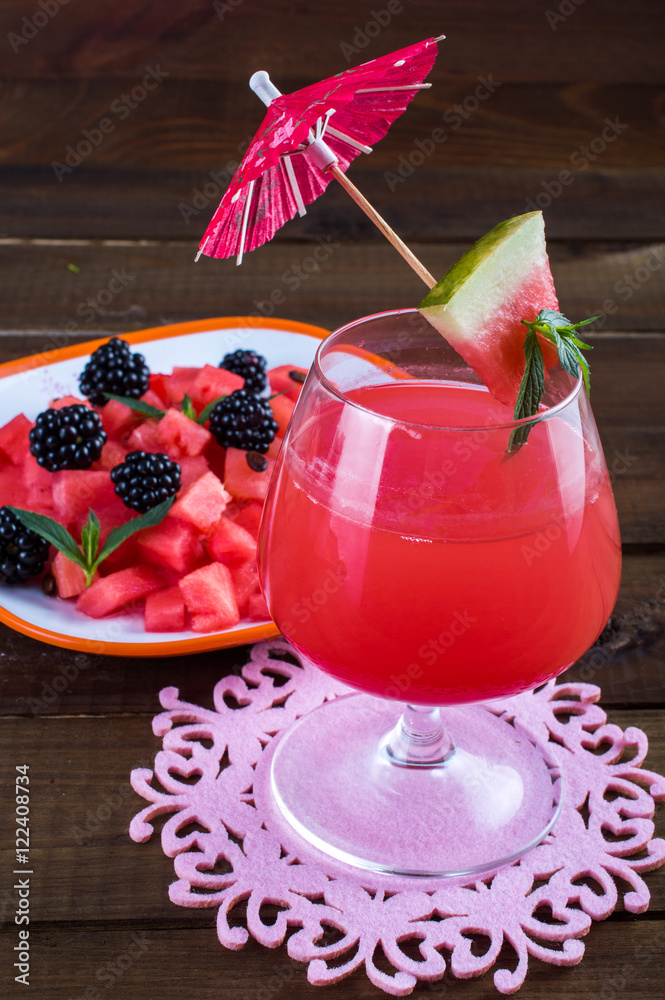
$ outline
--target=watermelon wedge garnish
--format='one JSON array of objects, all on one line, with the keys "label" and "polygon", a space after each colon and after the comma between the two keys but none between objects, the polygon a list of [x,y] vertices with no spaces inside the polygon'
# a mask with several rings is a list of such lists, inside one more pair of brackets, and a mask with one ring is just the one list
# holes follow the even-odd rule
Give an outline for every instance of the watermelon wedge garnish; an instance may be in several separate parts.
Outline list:
[{"label": "watermelon wedge garnish", "polygon": [[[525,369],[524,343],[526,331],[522,321],[533,321],[542,309],[559,310],[546,249],[542,212],[531,212],[499,223],[473,245],[429,292],[419,306],[419,310],[475,371],[498,400],[512,408],[516,403]],[[548,340],[539,335],[545,367],[554,367],[559,361],[557,350]]]}]

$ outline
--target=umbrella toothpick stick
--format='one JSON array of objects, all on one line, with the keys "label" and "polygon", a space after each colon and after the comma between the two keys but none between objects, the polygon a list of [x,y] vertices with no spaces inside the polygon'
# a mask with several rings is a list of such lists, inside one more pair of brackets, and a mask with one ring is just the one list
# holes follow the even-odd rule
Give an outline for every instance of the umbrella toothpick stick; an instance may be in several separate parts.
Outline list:
[{"label": "umbrella toothpick stick", "polygon": [[382,233],[407,262],[426,285],[430,289],[436,284],[436,280],[383,218],[374,208],[361,192],[348,178],[335,162],[329,168],[330,172]]},{"label": "umbrella toothpick stick", "polygon": [[[307,155],[312,163],[321,170],[330,172],[429,288],[437,284],[435,279],[353,183],[339,167],[337,156],[324,141],[322,137],[328,122],[328,115],[317,124],[316,134],[312,129],[307,144],[299,150]],[[268,107],[277,98],[282,96],[265,71],[259,71],[250,78],[250,87]],[[430,84],[415,84],[402,87],[390,87],[377,89],[413,90],[428,87]],[[351,141],[357,148],[370,152],[369,148],[347,136],[342,137],[347,141]],[[294,197],[298,198],[300,193],[291,170],[291,181]],[[304,205],[300,205],[300,215],[304,214]],[[332,128],[331,133],[340,135]]]}]

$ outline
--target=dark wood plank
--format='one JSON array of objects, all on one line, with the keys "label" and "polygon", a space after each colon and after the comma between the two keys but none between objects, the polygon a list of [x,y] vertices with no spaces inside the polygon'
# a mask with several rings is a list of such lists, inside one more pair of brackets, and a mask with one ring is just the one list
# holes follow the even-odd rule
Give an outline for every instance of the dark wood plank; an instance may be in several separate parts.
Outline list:
[{"label": "dark wood plank", "polygon": [[[376,166],[373,158],[356,160],[350,174],[380,212],[408,242],[473,240],[502,219],[538,207],[545,210],[548,239],[661,241],[665,235],[665,170],[658,168],[610,168],[598,163],[575,173],[574,183],[558,188],[560,168],[517,165],[508,169],[495,166],[454,167],[439,155],[436,168],[429,161],[398,181]],[[0,237],[31,238],[200,239],[232,174],[237,158],[228,160],[216,149],[200,169],[166,170],[162,168],[95,166],[85,162],[59,184],[50,166],[0,166],[0,183],[7,196],[0,205]],[[303,219],[294,219],[278,232],[276,239],[287,241],[331,237],[335,240],[377,241],[377,231],[338,185],[332,183]]]},{"label": "dark wood plank", "polygon": [[662,510],[662,498],[665,485],[663,474],[663,455],[665,451],[665,437],[662,419],[654,412],[653,416],[660,426],[654,429],[623,427],[605,431],[601,422],[601,438],[609,467],[616,470],[613,485],[624,542],[629,545],[661,544],[665,535],[665,514]]},{"label": "dark wood plank", "polygon": [[[661,168],[665,151],[665,131],[657,114],[663,86],[640,84],[558,84],[512,83],[490,72],[486,77],[468,76],[439,84],[419,95],[368,157],[373,169],[395,172],[427,164],[431,167],[488,166],[543,166],[569,169],[573,177],[591,167]],[[5,164],[60,165],[54,169],[52,196],[82,162],[91,165],[196,169],[205,174],[239,158],[239,143],[248,143],[264,118],[265,108],[247,86],[245,78],[223,86],[212,80],[180,80],[166,75],[153,66],[154,78],[144,73],[135,80],[118,79],[7,81],[2,84],[0,157]],[[297,88],[302,81],[288,77],[279,81],[285,93]],[[149,90],[140,82],[145,77]]]},{"label": "dark wood plank", "polygon": [[[34,11],[19,0],[6,0],[0,13],[0,33],[6,41],[2,72],[17,78],[114,76],[130,78],[143,72],[146,64],[159,59],[175,76],[225,80],[246,79],[257,69],[268,68],[277,79],[294,73],[294,65],[308,82],[441,32],[446,32],[437,71],[443,77],[495,72],[501,80],[550,80],[663,81],[663,66],[655,39],[662,23],[662,8],[657,0],[634,0],[629,6],[619,0],[605,0],[601,18],[593,6],[577,5],[557,21],[558,3],[547,6],[506,0],[499,7],[479,0],[451,0],[443,10],[436,0],[393,4],[391,17],[386,4],[345,0],[328,6],[305,0],[295,6],[287,0],[258,5],[250,0],[235,4],[212,4],[207,0],[183,0],[175,6],[148,0],[138,10],[132,0],[101,0],[92,7],[64,5],[48,24],[36,30],[25,25],[23,19],[32,19]],[[9,33],[33,37],[10,44]]]},{"label": "dark wood plank", "polygon": [[[275,997],[317,998],[319,991],[307,982],[305,966],[291,962],[284,947],[271,951],[251,941],[238,953],[222,950],[212,926],[207,929],[177,927],[161,930],[150,925],[137,924],[126,927],[43,929],[34,930],[35,955],[30,995],[35,1000],[79,1000],[89,990],[86,1000],[100,1000],[112,987],[114,1000],[133,1000],[143,996],[165,1000],[180,1000],[184,993],[206,1000],[218,1000],[221,991],[225,1000],[270,1000]],[[558,968],[531,958],[523,992],[531,1000],[581,1000],[603,996],[617,1000],[652,1000],[657,997],[665,970],[664,951],[655,944],[662,932],[662,922],[643,917],[626,923],[594,924],[585,940],[585,955],[578,967]],[[453,996],[474,1000],[498,996],[492,981],[492,971],[481,978],[462,981],[447,974],[438,982],[418,984],[412,995],[419,998]],[[332,1000],[373,1000],[384,995],[369,980],[362,969],[335,985],[326,987],[324,995]],[[514,968],[514,954],[506,948],[499,965]]]},{"label": "dark wood plank", "polygon": [[[212,923],[213,915],[174,907],[166,892],[173,879],[173,861],[164,857],[159,841],[160,820],[155,822],[156,833],[148,844],[133,844],[127,832],[131,818],[147,804],[131,790],[130,773],[134,767],[150,767],[162,742],[152,735],[150,715],[141,716],[20,719],[5,719],[0,734],[2,787],[6,789],[17,763],[29,763],[31,795],[31,864],[35,872],[31,902],[32,917],[38,924],[105,923],[154,921],[174,925]],[[608,720],[624,728],[631,725],[642,729],[650,739],[646,767],[658,773],[665,772],[665,714],[660,710],[609,711]],[[13,815],[5,809],[0,817],[0,861],[3,873],[13,870]],[[655,916],[665,912],[665,872],[657,871],[644,875],[652,896],[649,914]],[[661,807],[656,812],[656,836],[665,835],[665,813]]]},{"label": "dark wood plank", "polygon": [[[174,686],[187,691],[187,698],[212,706],[211,693],[215,682],[221,676],[238,671],[248,658],[248,649],[244,647],[188,656],[142,659],[85,654],[50,646],[13,631],[2,625],[0,629],[2,656],[2,693],[0,697],[0,713],[4,715],[99,714],[121,715],[159,710],[158,693],[163,686]],[[648,693],[640,691],[640,702],[649,701]]]},{"label": "dark wood plank", "polygon": [[665,682],[663,671],[665,664],[665,555],[648,556],[624,555],[621,587],[616,606],[607,627],[592,648],[572,667],[563,675],[564,679],[582,681],[600,686],[603,705],[625,707],[643,704],[665,705]]},{"label": "dark wood plank", "polygon": [[[240,269],[233,260],[221,261],[203,257],[194,265],[195,243],[158,244],[69,242],[49,244],[0,241],[0,329],[64,329],[75,335],[100,329],[127,330],[218,315],[272,314],[271,293],[280,292],[284,298],[278,314],[332,328],[363,314],[415,304],[422,298],[423,285],[385,240],[366,246],[321,235],[312,242],[296,244],[269,243],[246,257]],[[634,245],[594,243],[550,245],[552,271],[563,310],[575,320],[599,314],[601,331],[662,331],[665,296],[665,247],[661,244]],[[466,243],[412,244],[412,249],[435,275],[442,275],[470,244]],[[124,275],[124,288],[107,304],[107,287],[115,270]],[[74,273],[66,266],[72,262],[81,272]],[[33,350],[43,350],[36,340]]]}]

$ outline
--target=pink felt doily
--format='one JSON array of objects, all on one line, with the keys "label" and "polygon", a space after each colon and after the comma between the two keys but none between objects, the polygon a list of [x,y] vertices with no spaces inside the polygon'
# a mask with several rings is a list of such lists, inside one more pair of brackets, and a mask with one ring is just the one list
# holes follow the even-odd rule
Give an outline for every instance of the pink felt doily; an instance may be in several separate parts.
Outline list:
[{"label": "pink felt doily", "polygon": [[[214,688],[214,711],[178,700],[178,690],[166,687],[159,696],[164,709],[153,721],[154,734],[164,739],[153,770],[133,770],[133,789],[150,803],[131,820],[130,836],[140,843],[151,838],[154,818],[171,813],[162,830],[162,849],[173,861],[177,879],[168,889],[171,900],[182,907],[217,907],[217,933],[222,946],[240,950],[251,935],[264,946],[277,947],[286,940],[289,957],[308,964],[308,979],[313,985],[333,984],[363,965],[370,980],[383,991],[400,996],[410,993],[418,980],[438,980],[445,974],[447,952],[450,972],[461,979],[482,975],[494,965],[505,940],[518,954],[517,968],[495,970],[493,983],[502,994],[516,992],[525,980],[529,954],[557,965],[576,965],[584,955],[583,938],[594,920],[606,919],[619,901],[614,876],[631,885],[623,897],[624,907],[633,914],[646,911],[651,897],[641,875],[665,862],[665,841],[653,838],[654,800],[665,798],[665,778],[641,767],[648,747],[642,730],[609,725],[597,702],[601,690],[587,683],[549,684],[536,691],[491,704],[492,712],[525,728],[534,739],[548,743],[560,766],[565,788],[562,814],[553,831],[522,860],[481,881],[415,880],[362,872],[332,860],[305,843],[272,809],[268,785],[274,737],[307,711],[350,690],[298,657],[283,639],[253,646],[250,661],[235,675],[224,677]],[[264,902],[282,906],[274,924],[264,924],[259,913]],[[392,976],[378,969],[373,957],[379,944],[395,971]],[[232,908],[246,900],[246,927],[230,925]],[[483,956],[472,954],[472,935],[483,934],[492,942]],[[400,946],[416,938],[421,960],[412,960]],[[338,931],[335,944],[320,943],[331,927]],[[554,916],[556,923],[540,919],[539,912]],[[625,749],[633,752],[631,759],[621,763]],[[185,831],[193,823],[206,831]]]}]

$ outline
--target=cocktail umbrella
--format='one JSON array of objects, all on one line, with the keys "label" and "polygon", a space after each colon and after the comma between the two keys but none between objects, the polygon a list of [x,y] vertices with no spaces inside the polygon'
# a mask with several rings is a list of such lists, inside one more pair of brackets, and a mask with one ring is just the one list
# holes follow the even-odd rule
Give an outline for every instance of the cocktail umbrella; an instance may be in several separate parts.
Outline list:
[{"label": "cocktail umbrella", "polygon": [[370,144],[382,138],[420,89],[432,86],[423,82],[435,62],[439,38],[431,38],[376,59],[288,95],[282,95],[263,71],[253,74],[249,85],[269,108],[261,126],[232,179],[204,235],[198,254],[221,258],[236,255],[240,265],[244,253],[269,242],[277,229],[297,214],[305,215],[305,205],[319,197],[333,178],[337,179],[430,288],[436,281],[345,175],[345,171],[358,154],[372,152]]}]

